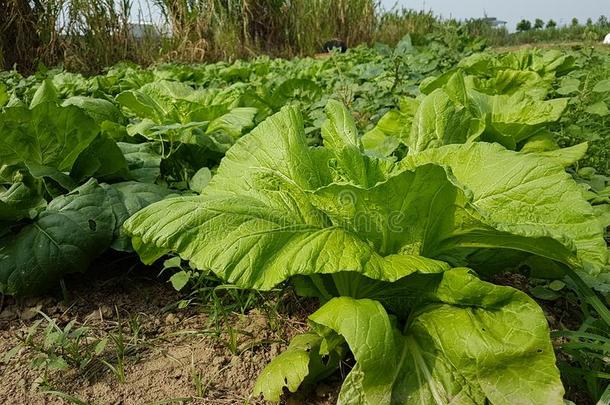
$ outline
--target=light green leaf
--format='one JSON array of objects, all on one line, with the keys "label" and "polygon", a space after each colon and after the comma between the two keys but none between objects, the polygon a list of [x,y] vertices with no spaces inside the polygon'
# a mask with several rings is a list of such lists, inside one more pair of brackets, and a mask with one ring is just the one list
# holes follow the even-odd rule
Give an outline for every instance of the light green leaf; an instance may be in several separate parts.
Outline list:
[{"label": "light green leaf", "polygon": [[192,88],[185,84],[177,82],[161,81],[156,82],[146,84],[138,90],[128,90],[118,95],[116,99],[119,104],[141,118],[146,118],[151,120],[158,124],[162,123],[165,119],[171,116],[178,120],[178,100],[184,100],[193,92]]},{"label": "light green leaf", "polygon": [[566,96],[570,95],[579,91],[581,83],[579,79],[565,77],[567,78],[562,79],[560,83],[560,87],[557,89],[557,93],[561,95]]},{"label": "light green leaf", "polygon": [[8,108],[0,116],[0,131],[3,135],[0,139],[0,164],[6,164],[10,165],[20,163],[51,167],[61,172],[69,171],[80,153],[91,143],[98,133],[98,129],[93,120],[77,107],[59,107],[50,103],[42,103],[30,110],[20,107]]},{"label": "light green leaf", "polygon": [[182,260],[178,257],[176,256],[171,258],[164,261],[163,264],[163,269],[176,268],[181,268],[181,266]]},{"label": "light green leaf", "polygon": [[47,103],[56,104],[59,100],[59,96],[55,87],[51,79],[45,79],[40,85],[34,94],[30,103],[29,109],[32,109],[41,104]]},{"label": "light green leaf", "polygon": [[212,177],[212,175],[210,171],[207,167],[203,167],[195,173],[189,182],[189,188],[193,191],[200,193],[202,192],[204,188],[208,185]]},{"label": "light green leaf", "polygon": [[476,140],[481,140],[500,143],[510,149],[516,149],[518,144],[536,134],[547,125],[558,120],[567,106],[568,99],[557,99],[544,101],[520,91],[509,94],[501,94],[491,95],[475,90],[476,85],[466,81],[459,71],[444,78],[441,85],[423,99],[415,117],[407,143],[410,149],[410,153],[454,143],[464,143]]},{"label": "light green leaf", "polygon": [[322,89],[313,81],[306,79],[292,78],[294,79],[289,79],[280,84],[274,91],[267,101],[268,104],[273,108],[277,110],[287,104],[292,100],[297,99],[305,102],[312,103],[318,99],[322,93]]},{"label": "light green leaf", "polygon": [[367,154],[374,157],[384,158],[389,156],[397,149],[400,144],[399,138],[387,135],[377,127],[376,127],[363,135],[361,139],[362,144]]},{"label": "light green leaf", "polygon": [[482,132],[484,128],[483,124],[462,105],[455,102],[444,89],[437,89],[423,99],[413,121],[411,132],[406,143],[409,147],[410,152],[415,152],[448,144],[461,143],[476,139]]},{"label": "light green leaf", "polygon": [[328,119],[322,126],[322,135],[325,148],[333,157],[329,163],[333,178],[340,182],[346,181],[364,187],[369,187],[386,178],[386,174],[391,166],[388,161],[370,158],[365,154],[353,117],[343,104],[334,100],[329,100],[325,109]]},{"label": "light green leaf", "polygon": [[124,119],[119,109],[114,104],[107,100],[97,98],[78,96],[67,98],[62,104],[62,106],[66,106],[73,105],[83,110],[88,115],[98,124],[100,124],[104,121],[109,121],[119,123]]},{"label": "light green leaf", "polygon": [[412,289],[420,294],[419,302],[413,305],[411,312],[398,315],[408,321],[403,331],[398,330],[380,303],[369,299],[334,298],[310,317],[313,323],[324,328],[317,330],[328,338],[328,329],[344,337],[357,362],[343,384],[338,404],[486,404],[511,405],[517,403],[530,404],[562,404],[563,391],[544,315],[539,307],[527,295],[509,287],[502,287],[479,281],[465,269],[456,269],[432,277],[441,280],[431,289],[418,290],[416,284]]},{"label": "light green leaf", "polygon": [[[547,229],[532,226],[524,228],[492,216],[471,203],[472,193],[439,165],[448,165],[442,161],[432,165],[416,164],[406,170],[395,167],[387,161],[368,157],[362,152],[352,124],[342,109],[333,105],[325,131],[323,148],[307,148],[301,118],[295,108],[287,108],[265,121],[231,148],[202,195],[167,199],[142,210],[126,222],[125,229],[133,236],[137,251],[148,261],[167,251],[175,252],[198,269],[211,270],[227,281],[248,288],[268,289],[293,276],[354,271],[373,279],[392,281],[415,272],[441,272],[447,269],[446,261],[456,264],[467,262],[470,254],[478,249],[512,249],[531,253],[569,264],[577,263],[572,242],[558,234],[554,240]],[[492,171],[480,169],[476,175],[486,174],[486,181],[496,181]]]},{"label": "light green leaf", "polygon": [[547,101],[540,101],[532,98],[521,92],[508,96],[503,95],[489,96],[473,90],[469,91],[471,103],[470,108],[477,117],[485,117],[487,123],[481,139],[500,143],[510,149],[515,149],[516,145],[533,135],[550,123],[558,121],[567,106],[568,99],[555,99]]},{"label": "light green leaf", "polygon": [[[598,218],[590,204],[584,198],[582,188],[565,172],[561,163],[554,157],[550,158],[533,154],[526,154],[509,151],[498,145],[483,143],[477,143],[468,145],[451,145],[408,156],[402,164],[406,167],[415,167],[429,163],[444,165],[450,168],[457,181],[473,193],[472,203],[490,220],[503,225],[505,230],[515,234],[531,237],[549,236],[563,243],[566,247],[575,246],[581,263],[572,263],[572,265],[583,268],[584,272],[593,275],[610,271],[607,267],[608,254],[603,237],[604,229],[598,222]],[[557,256],[554,258],[569,264],[573,260]]]},{"label": "light green leaf", "polygon": [[[570,147],[544,151],[536,152],[537,156],[553,159],[559,164],[565,167],[571,166],[575,164],[580,160],[583,159],[586,154],[588,147],[588,143],[582,143]],[[526,152],[525,147],[520,152]]]},{"label": "light green leaf", "polygon": [[211,134],[217,132],[221,132],[234,138],[238,138],[246,129],[251,127],[254,123],[254,118],[257,112],[256,108],[243,107],[235,108],[223,115],[211,121],[205,132]]},{"label": "light green leaf", "polygon": [[[295,274],[326,273],[349,268],[375,277],[394,279],[415,271],[441,271],[447,267],[441,262],[405,254],[397,255],[398,251],[386,252],[387,257],[380,255],[366,239],[332,222],[313,204],[311,192],[331,182],[331,174],[326,162],[330,149],[309,149],[306,145],[301,118],[294,108],[289,108],[267,120],[246,137],[241,139],[227,154],[220,167],[201,197],[183,197],[169,199],[156,204],[130,218],[125,227],[131,235],[137,237],[139,249],[158,251],[171,250],[201,269],[211,269],[226,280],[244,286],[267,289]],[[348,156],[349,150],[358,149],[354,144],[343,140],[336,132],[335,143],[340,150],[332,149],[338,156],[343,156],[347,165],[367,158],[360,153],[358,158]],[[365,181],[380,175],[382,164],[371,163],[368,171],[357,168]],[[431,189],[424,195],[410,194],[424,201],[434,196],[435,191]],[[339,164],[337,170],[346,174],[346,166]],[[381,217],[389,215],[387,211],[380,210],[377,214]],[[382,218],[380,224],[389,222]],[[427,169],[422,169],[423,178]]]},{"label": "light green leaf", "polygon": [[602,117],[604,117],[610,114],[610,109],[609,111],[608,107],[604,101],[600,101],[598,102],[590,105],[586,107],[585,111],[589,113],[590,114],[596,115]]},{"label": "light green leaf", "polygon": [[492,95],[511,95],[519,92],[523,92],[537,99],[544,99],[551,87],[552,81],[543,79],[538,73],[531,71],[508,69],[501,69],[496,71],[494,75],[488,79],[484,79],[474,78],[476,89],[485,93]]},{"label": "light green leaf", "polygon": [[399,110],[391,110],[382,116],[375,127],[364,135],[361,140],[366,151],[373,156],[382,157],[386,157],[393,153],[400,143],[408,144],[408,139],[411,129],[413,120],[421,103],[416,99],[406,97],[400,101]]},{"label": "light green leaf", "polygon": [[175,290],[179,291],[183,289],[189,281],[190,279],[190,274],[185,271],[179,271],[171,276],[169,280]]},{"label": "light green leaf", "polygon": [[607,80],[602,80],[596,83],[594,87],[593,86],[593,91],[599,93],[603,93],[610,92],[610,79],[605,79]]},{"label": "light green leaf", "polygon": [[311,332],[295,336],[291,341],[289,347],[266,367],[258,378],[253,390],[254,395],[262,394],[268,401],[279,401],[285,386],[291,392],[295,392],[301,386],[316,382],[328,376],[334,372],[343,356],[342,346],[337,344],[343,343],[341,339],[337,339],[333,342],[329,342],[316,333]]}]

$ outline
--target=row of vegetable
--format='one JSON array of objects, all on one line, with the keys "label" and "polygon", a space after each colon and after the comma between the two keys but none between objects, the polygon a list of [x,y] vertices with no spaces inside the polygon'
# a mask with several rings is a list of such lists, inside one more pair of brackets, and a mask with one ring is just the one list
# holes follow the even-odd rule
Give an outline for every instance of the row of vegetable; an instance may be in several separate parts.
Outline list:
[{"label": "row of vegetable", "polygon": [[[165,65],[147,69],[121,65],[91,79],[55,70],[25,79],[11,72],[0,76],[0,224],[0,292],[18,296],[51,289],[65,274],[85,270],[90,262],[106,250],[135,251],[147,265],[169,255],[187,261],[192,272],[177,273],[182,288],[194,272],[209,272],[241,288],[267,290],[290,283],[301,296],[318,297],[322,307],[310,316],[311,331],[294,338],[287,350],[268,365],[256,384],[255,393],[277,402],[287,386],[290,391],[327,378],[351,355],[356,362],[342,385],[339,402],[352,404],[415,403],[561,403],[564,392],[544,312],[525,292],[490,282],[496,274],[515,270],[536,279],[563,280],[581,292],[588,291],[601,324],[610,327],[610,312],[588,288],[610,293],[610,265],[604,231],[610,223],[610,189],[603,173],[610,80],[600,71],[586,73],[585,61],[609,56],[599,53],[524,50],[506,54],[477,51],[477,43],[465,42],[456,50],[434,37],[414,45],[408,36],[395,47],[358,48],[326,59],[269,60],[198,66]],[[591,140],[597,149],[590,155],[582,138]],[[599,170],[578,166],[584,157]]]}]

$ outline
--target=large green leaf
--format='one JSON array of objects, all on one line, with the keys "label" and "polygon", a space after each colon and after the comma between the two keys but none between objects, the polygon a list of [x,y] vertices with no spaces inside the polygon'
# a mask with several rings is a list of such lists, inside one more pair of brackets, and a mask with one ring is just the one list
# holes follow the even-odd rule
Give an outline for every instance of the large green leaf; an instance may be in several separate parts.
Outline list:
[{"label": "large green leaf", "polygon": [[515,149],[519,143],[530,137],[550,123],[558,121],[567,106],[568,99],[557,99],[546,101],[535,100],[521,91],[511,95],[499,95],[491,96],[471,90],[469,93],[470,97],[470,109],[475,112],[475,115],[488,122],[481,139],[500,143],[511,149]]},{"label": "large green leaf", "polygon": [[93,259],[110,247],[126,251],[131,250],[130,241],[123,233],[121,226],[125,219],[150,203],[159,200],[169,194],[169,190],[156,185],[132,182],[120,183],[112,185],[98,185],[94,180],[90,180],[70,193],[52,200],[30,225],[26,225],[15,233],[9,233],[0,239],[0,292],[13,295],[37,294],[54,287],[59,279],[67,274],[85,271]]},{"label": "large green leaf", "polygon": [[88,115],[93,118],[96,123],[100,124],[104,121],[110,121],[116,123],[121,123],[124,119],[119,109],[114,104],[107,100],[96,98],[80,96],[76,96],[66,99],[62,104],[62,106],[67,106],[72,105],[80,108]]},{"label": "large green leaf", "polygon": [[523,92],[535,98],[542,99],[545,97],[552,85],[552,80],[544,80],[537,72],[509,69],[500,69],[495,72],[495,75],[489,78],[483,78],[473,77],[473,85],[476,89],[485,93],[493,95],[498,94],[511,95],[519,92]]},{"label": "large green leaf", "polygon": [[444,89],[437,89],[423,99],[413,121],[411,131],[406,142],[410,151],[415,152],[448,144],[463,143],[475,139],[480,136],[484,129],[484,126],[478,117],[474,116],[465,106],[455,101]]},{"label": "large green leaf", "polygon": [[354,121],[349,111],[339,101],[329,100],[325,110],[329,119],[322,125],[322,136],[326,150],[331,153],[332,157],[329,163],[332,171],[333,179],[339,182],[347,182],[364,187],[371,187],[381,181],[385,180],[392,165],[388,162],[366,156]]},{"label": "large green leaf", "polygon": [[323,128],[325,148],[307,148],[301,117],[294,108],[287,108],[264,122],[229,150],[217,173],[200,196],[171,198],[150,206],[129,219],[124,226],[137,242],[137,249],[148,259],[157,257],[152,252],[174,251],[198,269],[210,269],[226,280],[244,287],[268,289],[293,276],[355,271],[374,279],[392,281],[417,271],[426,273],[444,271],[448,266],[438,259],[458,264],[467,263],[467,256],[476,248],[505,248],[528,252],[551,259],[571,263],[573,259],[571,242],[553,240],[545,231],[535,233],[517,232],[471,204],[471,192],[462,186],[443,168],[433,164],[398,170],[388,161],[368,157],[362,151],[353,122],[343,107],[331,102],[328,109],[329,121]]},{"label": "large green leaf", "polygon": [[[332,133],[331,129],[346,125],[341,114],[327,132],[326,139],[332,139],[333,149],[309,149],[306,144],[301,117],[294,108],[287,108],[262,124],[240,141],[228,152],[217,173],[200,196],[173,198],[158,203],[130,218],[124,227],[144,245],[151,245],[176,252],[200,269],[211,269],[224,278],[239,285],[267,289],[295,274],[331,273],[344,269],[360,271],[373,277],[396,279],[414,271],[441,271],[447,267],[440,262],[396,251],[377,252],[365,237],[335,223],[318,206],[329,205],[321,199],[335,199],[327,193],[342,192],[334,189],[314,196],[313,191],[332,182],[333,173],[339,178],[353,178],[358,181],[368,182],[381,176],[384,162],[371,163],[360,169],[356,163],[367,157],[360,153],[353,135],[345,135],[342,129]],[[436,191],[432,189],[424,195],[411,194],[410,201],[432,199]],[[338,159],[329,167],[328,158],[333,151]],[[393,214],[381,208],[377,214],[382,218]],[[423,168],[420,175],[424,177],[435,168]],[[417,176],[409,174],[404,183],[412,182]],[[390,219],[380,218],[379,223],[385,226]],[[401,233],[403,229],[395,229],[393,235]],[[447,182],[443,169],[440,176]],[[348,156],[350,149],[356,156]],[[383,193],[379,192],[379,198],[384,199]],[[418,191],[423,183],[418,182]]]},{"label": "large green leaf", "polygon": [[[544,314],[534,301],[521,292],[509,287],[503,287],[480,281],[465,269],[454,269],[439,275],[418,276],[435,279],[433,283],[412,281],[404,285],[411,290],[409,296],[416,297],[397,317],[406,324],[401,328],[378,301],[345,297],[332,299],[310,317],[314,328],[325,340],[335,340],[335,333],[344,338],[354,355],[356,364],[345,379],[338,400],[338,404],[482,404],[491,403],[499,405],[526,404],[562,404],[563,389],[559,376]],[[277,387],[280,375],[267,370],[261,375],[257,386]],[[286,365],[287,358],[277,357],[268,367],[273,370]],[[274,390],[262,391],[270,399],[275,399]]]},{"label": "large green leaf", "polygon": [[51,79],[45,79],[39,86],[34,94],[30,103],[30,110],[41,104],[48,103],[54,104],[58,102],[59,98],[59,95]]},{"label": "large green leaf", "polygon": [[44,207],[45,202],[41,195],[41,191],[33,184],[29,182],[20,181],[12,184],[8,187],[0,186],[0,221],[15,221],[28,217],[32,209]]},{"label": "large green leaf", "polygon": [[124,182],[111,185],[102,185],[107,193],[111,208],[115,217],[116,224],[113,235],[113,241],[111,247],[116,250],[123,251],[132,251],[131,242],[130,238],[124,232],[122,225],[128,218],[143,208],[166,197],[171,194],[171,190],[158,185],[136,182]]},{"label": "large green leaf", "polygon": [[161,80],[146,84],[137,90],[129,90],[117,95],[117,102],[124,108],[130,111],[139,118],[151,120],[156,124],[171,123],[180,123],[184,124],[194,121],[209,121],[222,115],[236,106],[237,98],[229,92],[195,90],[184,83]]},{"label": "large green leaf", "polygon": [[99,134],[83,152],[79,155],[70,172],[70,176],[78,181],[81,181],[90,177],[94,177],[100,180],[109,181],[119,179],[126,180],[129,176],[127,163],[123,154],[116,142],[105,134]]},{"label": "large green leaf", "polygon": [[241,135],[253,126],[255,117],[257,112],[256,108],[244,107],[239,107],[233,109],[226,113],[211,121],[205,130],[205,136],[201,136],[196,143],[207,146],[210,149],[223,153],[225,153]]},{"label": "large green leaf", "polygon": [[449,144],[464,143],[476,140],[481,140],[500,143],[510,149],[517,149],[520,143],[535,135],[549,124],[558,120],[567,106],[568,99],[558,99],[543,101],[521,91],[505,94],[486,94],[475,89],[476,85],[466,81],[460,70],[443,77],[443,83],[423,98],[413,121],[412,127],[406,142],[412,153]]},{"label": "large green leaf", "polygon": [[37,104],[32,110],[20,107],[8,108],[0,116],[0,163],[9,165],[24,163],[29,166],[46,167],[62,172],[69,171],[80,153],[91,143],[98,133],[98,128],[90,117],[78,108],[73,106],[60,107],[52,103]]},{"label": "large green leaf", "polygon": [[6,294],[35,294],[52,287],[57,280],[66,274],[85,270],[90,262],[110,245],[115,227],[115,220],[106,193],[102,187],[91,181],[67,195],[54,199],[32,224],[26,226],[13,236],[0,240],[0,290]]},{"label": "large green leaf", "polygon": [[169,119],[182,122],[189,110],[196,108],[195,104],[187,101],[187,97],[195,91],[191,87],[183,83],[166,81],[157,81],[155,82],[146,84],[137,90],[128,90],[118,95],[116,101],[123,107],[127,109],[143,120],[145,118],[153,121],[159,125]]},{"label": "large green leaf", "polygon": [[195,90],[183,83],[164,81],[158,81],[144,86],[138,90],[129,90],[118,95],[117,100],[122,106],[136,115],[141,121],[128,125],[127,132],[131,135],[142,135],[151,140],[168,142],[172,144],[177,142],[202,146],[218,152],[223,153],[248,129],[253,126],[257,110],[250,107],[237,107],[238,100],[233,94],[215,91]]},{"label": "large green leaf", "polygon": [[610,271],[607,267],[608,254],[603,237],[605,228],[600,224],[598,216],[584,197],[582,189],[563,169],[562,160],[554,156],[548,156],[531,153],[527,154],[509,151],[496,144],[474,143],[467,145],[451,145],[426,151],[408,156],[401,164],[405,167],[412,168],[431,163],[447,166],[459,182],[474,193],[472,203],[483,212],[490,220],[504,224],[506,230],[512,233],[528,236],[550,236],[568,246],[573,244],[576,248],[581,264],[571,263],[578,267],[582,267],[585,273],[593,276]]},{"label": "large green leaf", "polygon": [[375,127],[363,135],[361,139],[363,146],[368,154],[379,157],[386,157],[391,155],[398,147],[400,143],[408,144],[408,139],[414,118],[420,105],[420,100],[407,97],[399,101],[399,110],[391,110],[382,116]]},{"label": "large green leaf", "polygon": [[121,149],[131,176],[138,181],[148,183],[154,183],[160,174],[161,155],[157,151],[154,144],[149,142],[137,144],[118,142],[117,145]]},{"label": "large green leaf", "polygon": [[265,100],[273,109],[278,110],[292,100],[296,99],[305,101],[312,104],[322,94],[322,88],[312,81],[307,79],[302,79],[292,78],[281,83],[273,92],[269,97],[265,98]]}]

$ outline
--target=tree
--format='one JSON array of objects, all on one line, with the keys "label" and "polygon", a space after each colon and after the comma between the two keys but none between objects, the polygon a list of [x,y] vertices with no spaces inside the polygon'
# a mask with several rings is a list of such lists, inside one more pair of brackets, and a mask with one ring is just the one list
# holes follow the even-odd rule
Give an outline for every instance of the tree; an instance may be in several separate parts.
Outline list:
[{"label": "tree", "polygon": [[574,28],[575,27],[579,25],[579,20],[575,17],[574,17],[571,22],[571,24]]},{"label": "tree", "polygon": [[551,19],[547,22],[546,27],[548,29],[553,29],[557,27],[557,23],[552,19]]},{"label": "tree", "polygon": [[586,26],[591,27],[593,24],[593,22],[591,18],[588,18],[586,22]]},{"label": "tree", "polygon": [[597,23],[598,26],[603,27],[607,27],[609,24],[608,19],[605,15],[601,15],[598,20]]},{"label": "tree", "polygon": [[543,29],[544,27],[544,21],[541,19],[536,17],[534,25],[534,29]]},{"label": "tree", "polygon": [[528,31],[532,29],[532,25],[530,21],[528,20],[523,19],[518,23],[516,27],[517,31],[522,32]]}]

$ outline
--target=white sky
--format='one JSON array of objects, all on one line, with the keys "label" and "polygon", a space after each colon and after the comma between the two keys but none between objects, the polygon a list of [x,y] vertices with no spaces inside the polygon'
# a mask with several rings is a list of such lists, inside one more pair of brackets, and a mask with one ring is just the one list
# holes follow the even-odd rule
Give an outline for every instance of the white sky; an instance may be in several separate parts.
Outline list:
[{"label": "white sky", "polygon": [[514,30],[517,22],[524,18],[531,20],[539,17],[545,21],[553,19],[559,24],[569,24],[574,16],[582,23],[586,23],[587,18],[592,18],[595,22],[601,14],[610,17],[610,0],[381,0],[382,5],[387,9],[391,8],[396,5],[419,10],[432,10],[434,14],[447,18],[451,17],[459,19],[464,19],[474,17],[482,17],[486,14],[490,17],[495,17],[508,22],[508,29]]}]

